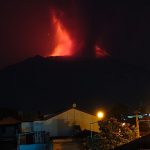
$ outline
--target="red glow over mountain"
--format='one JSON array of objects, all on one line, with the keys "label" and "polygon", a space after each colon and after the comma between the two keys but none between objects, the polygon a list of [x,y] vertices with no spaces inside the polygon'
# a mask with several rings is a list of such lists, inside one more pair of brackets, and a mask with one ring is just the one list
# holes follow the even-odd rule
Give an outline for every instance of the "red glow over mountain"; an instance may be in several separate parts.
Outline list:
[{"label": "red glow over mountain", "polygon": [[54,28],[54,48],[51,54],[49,55],[52,56],[72,56],[74,54],[73,51],[73,41],[70,36],[69,33],[61,21],[57,16],[55,12],[53,12],[52,15],[52,20]]},{"label": "red glow over mountain", "polygon": [[[51,10],[51,11],[52,35],[52,48],[51,52],[49,56],[80,56],[87,57],[88,53],[88,47],[92,58],[93,56],[102,58],[110,56],[109,55],[109,53],[100,47],[98,43],[97,45],[97,41],[95,46],[92,42],[92,45],[89,44],[84,30],[82,31],[84,32],[79,32],[81,27],[79,21],[74,20],[66,17],[66,13],[63,11],[55,8]],[[86,45],[90,45],[89,47]],[[71,27],[69,26],[70,24],[71,26]],[[87,49],[87,53],[86,51]]]}]

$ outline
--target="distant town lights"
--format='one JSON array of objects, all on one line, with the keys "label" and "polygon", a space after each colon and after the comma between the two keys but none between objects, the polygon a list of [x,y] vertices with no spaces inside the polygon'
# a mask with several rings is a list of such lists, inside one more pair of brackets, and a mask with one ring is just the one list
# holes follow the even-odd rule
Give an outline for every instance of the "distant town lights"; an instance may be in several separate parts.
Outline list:
[{"label": "distant town lights", "polygon": [[126,125],[125,121],[123,124],[122,122],[122,126],[125,126]]}]

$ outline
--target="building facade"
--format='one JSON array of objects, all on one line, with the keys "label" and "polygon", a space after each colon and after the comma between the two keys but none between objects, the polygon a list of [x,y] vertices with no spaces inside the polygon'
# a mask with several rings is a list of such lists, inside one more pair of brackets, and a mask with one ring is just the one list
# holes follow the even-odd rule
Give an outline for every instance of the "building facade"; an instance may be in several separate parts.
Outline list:
[{"label": "building facade", "polygon": [[74,131],[74,126],[80,126],[81,131],[86,130],[94,131],[95,132],[99,132],[98,119],[95,115],[92,115],[83,111],[79,110],[75,108],[71,108],[67,110],[53,115],[48,115],[44,120],[38,121],[28,122],[24,122],[21,124],[22,132],[33,132],[44,131],[48,133],[51,137],[64,136],[72,136]]}]

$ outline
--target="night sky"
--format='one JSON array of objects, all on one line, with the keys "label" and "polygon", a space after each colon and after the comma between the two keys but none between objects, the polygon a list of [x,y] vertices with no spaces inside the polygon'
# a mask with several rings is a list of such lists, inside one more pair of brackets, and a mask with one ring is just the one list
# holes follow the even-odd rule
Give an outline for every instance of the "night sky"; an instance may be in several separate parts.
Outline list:
[{"label": "night sky", "polygon": [[[149,68],[150,62],[149,58],[150,54],[149,50],[150,48],[149,40],[150,28],[150,4],[141,2],[120,4],[118,3],[110,3],[88,0],[84,1],[78,0],[75,1],[71,0],[42,0],[22,1],[16,0],[12,1],[8,0],[1,2],[0,9],[1,18],[0,21],[0,46],[1,44],[0,53],[0,67],[4,67],[20,61],[27,58],[35,55],[48,56],[51,52],[51,39],[52,33],[50,28],[51,24],[50,15],[50,8],[54,7],[59,10],[63,11],[65,15],[65,25],[72,30],[76,28],[76,32],[81,35],[77,35],[84,43],[83,49],[87,49],[93,46],[93,42],[98,41],[101,47],[111,54],[115,58],[131,63],[144,66]],[[88,50],[85,50],[84,55],[88,54]],[[74,19],[78,23],[74,24]]]},{"label": "night sky", "polygon": [[[67,30],[74,40],[74,51],[76,51],[76,56],[87,57],[93,58],[95,43],[110,56],[113,60],[93,62],[88,62],[89,64],[80,65],[83,63],[73,64],[74,68],[73,68],[71,63],[66,63],[67,65],[56,63],[52,61],[48,62],[38,57],[20,64],[14,69],[6,70],[6,73],[2,74],[1,79],[3,83],[0,88],[0,99],[3,99],[1,105],[5,104],[5,107],[10,101],[9,106],[13,106],[21,109],[25,106],[27,109],[27,103],[32,101],[30,109],[40,109],[42,104],[44,104],[43,99],[45,97],[45,105],[42,109],[49,107],[53,102],[51,101],[58,101],[51,107],[55,108],[60,99],[66,99],[72,103],[74,99],[83,100],[85,106],[85,99],[99,98],[98,96],[105,100],[106,98],[108,104],[114,100],[119,100],[126,103],[134,103],[139,104],[140,101],[145,100],[149,100],[150,96],[149,92],[150,86],[149,82],[150,56],[150,46],[149,42],[150,28],[150,4],[142,2],[131,3],[113,3],[101,2],[98,0],[88,0],[84,1],[78,0],[28,0],[24,1],[16,0],[7,0],[0,3],[0,13],[1,17],[0,22],[0,68],[5,68],[5,67],[38,55],[46,57],[52,54],[54,46],[54,28],[51,15],[54,10],[62,13],[56,13],[62,24]],[[35,106],[36,100],[40,102],[37,107]],[[67,102],[62,104],[65,106]],[[90,103],[94,105],[91,100]],[[60,87],[58,91],[56,90]]]}]

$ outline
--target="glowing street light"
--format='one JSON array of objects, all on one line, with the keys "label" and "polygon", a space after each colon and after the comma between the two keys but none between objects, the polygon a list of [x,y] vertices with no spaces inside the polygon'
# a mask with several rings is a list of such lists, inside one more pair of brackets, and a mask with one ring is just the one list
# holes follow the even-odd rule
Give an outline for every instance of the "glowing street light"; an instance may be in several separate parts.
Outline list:
[{"label": "glowing street light", "polygon": [[[100,111],[98,111],[96,117],[97,115],[97,118],[101,120],[103,117],[104,119],[104,112]],[[91,122],[90,125],[91,136],[91,140],[93,136],[92,133],[92,124],[98,123],[98,121],[94,122]]]},{"label": "glowing street light", "polygon": [[102,119],[104,116],[104,112],[100,111],[97,113],[97,117],[100,119]]}]

